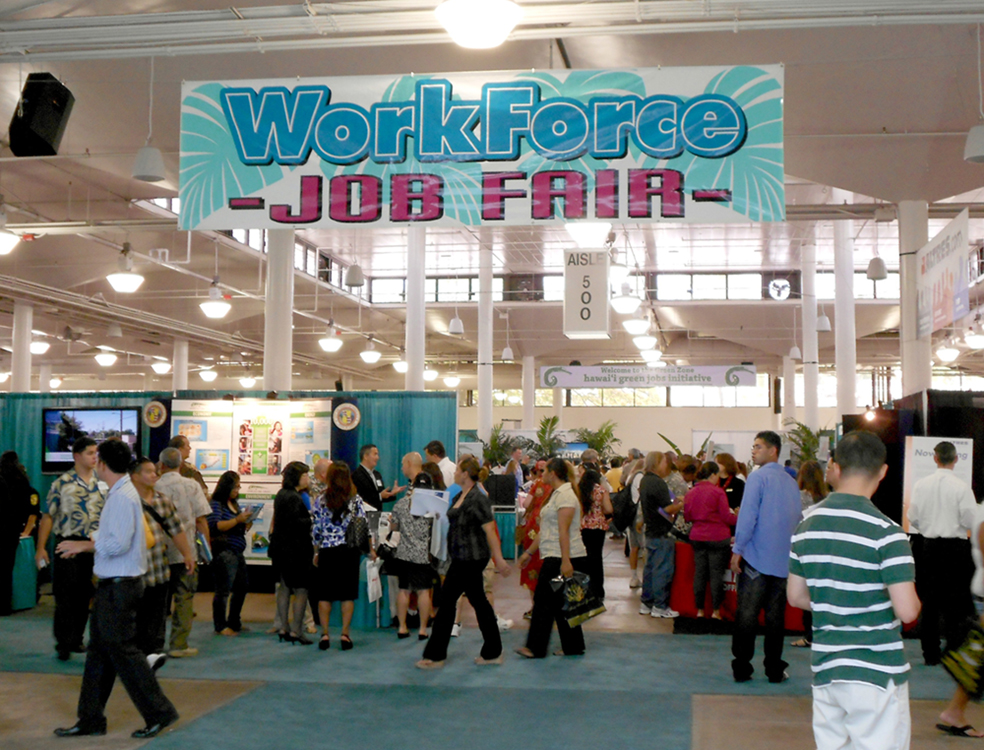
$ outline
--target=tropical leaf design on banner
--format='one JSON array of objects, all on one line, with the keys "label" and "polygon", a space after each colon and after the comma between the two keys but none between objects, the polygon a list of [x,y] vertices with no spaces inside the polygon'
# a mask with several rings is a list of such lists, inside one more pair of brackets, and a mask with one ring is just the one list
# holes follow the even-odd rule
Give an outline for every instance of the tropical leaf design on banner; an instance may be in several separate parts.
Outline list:
[{"label": "tropical leaf design on banner", "polygon": [[[646,88],[643,79],[630,71],[572,71],[563,82],[549,73],[527,73],[517,76],[515,80],[528,80],[539,84],[542,99],[565,97],[587,102],[592,98],[604,95],[646,97]],[[561,161],[548,160],[533,150],[527,139],[522,139],[520,162],[516,167],[530,175],[538,172],[558,170],[577,170],[587,175],[587,190],[593,191],[596,171],[609,168],[609,161],[586,156],[576,159]]]},{"label": "tropical leaf design on banner", "polygon": [[180,196],[182,227],[193,227],[216,211],[227,207],[229,197],[247,196],[284,178],[285,169],[275,164],[262,167],[244,165],[240,161],[220,101],[220,92],[224,89],[220,83],[208,83],[197,88],[182,100],[181,113]]},{"label": "tropical leaf design on banner", "polygon": [[645,156],[633,142],[629,151],[640,160],[642,168],[672,168],[684,173],[684,184],[687,189],[732,189],[732,209],[754,221],[781,221],[785,219],[785,205],[783,163],[783,120],[782,87],[772,75],[756,67],[742,66],[723,71],[710,81],[704,92],[729,96],[741,106],[749,123],[746,141],[739,151],[723,159],[699,158],[687,152],[671,160],[659,160]]},{"label": "tropical leaf design on banner", "polygon": [[[439,176],[444,182],[443,195],[444,214],[459,221],[465,225],[479,225],[481,221],[482,167],[479,162],[437,163],[420,163],[415,156],[412,135],[408,141],[405,161],[396,164],[376,163],[367,158],[355,169],[351,166],[340,166],[321,161],[322,172],[329,178],[338,174],[362,174],[379,178],[383,185],[383,203],[390,204],[390,179],[393,174],[430,174]],[[432,76],[402,76],[389,86],[381,98],[381,102],[407,102],[415,100],[416,86],[418,82],[432,78]],[[454,94],[452,100],[460,100],[461,96]]]}]

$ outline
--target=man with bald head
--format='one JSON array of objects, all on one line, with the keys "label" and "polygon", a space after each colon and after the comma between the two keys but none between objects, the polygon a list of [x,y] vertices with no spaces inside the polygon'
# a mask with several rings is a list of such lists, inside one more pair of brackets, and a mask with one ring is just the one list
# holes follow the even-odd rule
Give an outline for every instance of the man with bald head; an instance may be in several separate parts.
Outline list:
[{"label": "man with bald head", "polygon": [[422,470],[423,458],[418,452],[410,452],[405,454],[402,460],[402,471],[408,482],[408,486],[413,486],[414,479]]},{"label": "man with bald head", "polygon": [[312,473],[309,490],[310,499],[312,503],[316,502],[324,493],[327,488],[327,472],[332,462],[326,458],[322,458],[315,462]]}]

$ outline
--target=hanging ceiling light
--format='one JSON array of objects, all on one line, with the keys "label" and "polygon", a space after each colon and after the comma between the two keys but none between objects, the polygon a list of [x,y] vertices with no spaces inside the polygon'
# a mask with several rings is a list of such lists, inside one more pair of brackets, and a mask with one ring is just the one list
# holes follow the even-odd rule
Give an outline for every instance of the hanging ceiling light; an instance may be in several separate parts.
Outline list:
[{"label": "hanging ceiling light", "polygon": [[52,377],[49,381],[49,387],[52,389],[56,389],[60,387],[63,381],[57,377]]},{"label": "hanging ceiling light", "polygon": [[611,230],[611,224],[606,222],[574,222],[565,224],[565,229],[578,247],[588,249],[603,248]]},{"label": "hanging ceiling light", "polygon": [[514,358],[514,354],[513,350],[511,346],[507,344],[502,353],[502,360],[505,362],[512,362]]},{"label": "hanging ceiling light", "polygon": [[4,256],[10,254],[16,246],[21,240],[21,237],[5,230],[0,230],[0,256]]},{"label": "hanging ceiling light", "polygon": [[223,294],[219,286],[219,277],[215,276],[213,281],[209,288],[209,299],[203,302],[199,305],[203,313],[208,317],[214,319],[219,319],[225,317],[231,309],[231,304],[223,298]]},{"label": "hanging ceiling light", "polygon": [[635,346],[640,350],[652,350],[658,343],[658,339],[650,334],[645,334],[634,337],[632,340]]},{"label": "hanging ceiling light", "polygon": [[332,353],[339,351],[343,344],[343,340],[338,335],[337,330],[329,325],[329,328],[326,336],[318,341],[319,345],[325,352]]},{"label": "hanging ceiling light", "polygon": [[33,355],[42,355],[49,351],[50,345],[47,341],[41,340],[33,340],[30,345],[30,353]]},{"label": "hanging ceiling light", "polygon": [[118,359],[117,355],[111,352],[103,351],[96,355],[95,354],[95,359],[100,366],[105,367],[111,367]]},{"label": "hanging ceiling light", "polygon": [[207,382],[212,382],[216,380],[218,375],[217,371],[210,368],[199,371],[199,375],[201,379]]},{"label": "hanging ceiling light", "polygon": [[869,280],[875,281],[879,281],[887,279],[888,273],[886,265],[883,259],[876,255],[869,262],[867,269],[866,275]]},{"label": "hanging ceiling light", "polygon": [[408,372],[409,366],[403,356],[401,355],[400,359],[392,364],[396,371],[401,374],[404,374]]},{"label": "hanging ceiling light", "polygon": [[936,355],[939,360],[944,363],[951,363],[957,359],[961,354],[960,350],[953,346],[950,341],[944,341],[942,345],[936,350]]},{"label": "hanging ceiling light", "polygon": [[984,349],[984,335],[981,324],[983,322],[979,313],[975,318],[974,323],[969,327],[964,336],[964,342],[972,349],[977,350]]},{"label": "hanging ceiling light", "polygon": [[351,288],[362,287],[365,283],[364,273],[359,265],[355,263],[347,269],[344,280],[344,285]]},{"label": "hanging ceiling light", "polygon": [[622,326],[626,332],[633,336],[640,336],[648,332],[650,327],[650,322],[648,316],[644,312],[638,311],[633,316],[622,321]]},{"label": "hanging ceiling light", "polygon": [[[965,146],[964,155],[964,160],[973,163],[984,163],[984,125],[976,125],[969,130]],[[984,120],[984,90],[981,79],[981,34],[980,23],[977,27],[977,69],[978,81],[979,109],[981,120]]]},{"label": "hanging ceiling light", "polygon": [[794,344],[791,348],[788,355],[791,359],[798,360],[802,360],[802,354],[800,348]]},{"label": "hanging ceiling light", "polygon": [[464,335],[464,328],[463,323],[456,311],[454,318],[449,322],[448,333],[452,335]]},{"label": "hanging ceiling light", "polygon": [[371,337],[369,339],[365,349],[359,354],[365,363],[370,364],[375,364],[381,357],[381,353],[376,349]]},{"label": "hanging ceiling light", "polygon": [[663,368],[667,367],[667,363],[660,359],[654,359],[647,362],[646,366],[650,368]]},{"label": "hanging ceiling light", "polygon": [[427,382],[431,382],[436,380],[438,376],[438,371],[432,368],[428,367],[423,371],[423,379]]},{"label": "hanging ceiling light", "polygon": [[816,327],[817,332],[830,332],[832,329],[830,320],[821,307],[821,315],[817,318]]},{"label": "hanging ceiling light", "polygon": [[648,350],[644,350],[640,352],[640,355],[644,361],[649,362],[660,360],[662,356],[662,352],[657,349],[650,349]]},{"label": "hanging ceiling light", "polygon": [[118,261],[118,271],[105,277],[114,290],[119,293],[133,293],[137,291],[144,281],[144,277],[132,271],[133,263],[130,253],[130,243],[124,242]]},{"label": "hanging ceiling light", "polygon": [[449,388],[457,388],[461,381],[460,377],[456,375],[449,375],[443,379],[444,384]]},{"label": "hanging ceiling light", "polygon": [[160,375],[165,374],[169,372],[171,368],[171,363],[164,361],[156,361],[150,365],[154,372]]},{"label": "hanging ceiling light", "polygon": [[254,387],[257,381],[254,377],[247,376],[239,379],[241,386],[246,389],[249,389]]},{"label": "hanging ceiling light", "polygon": [[109,338],[121,338],[123,335],[121,326],[117,323],[111,323],[107,328],[106,336]]},{"label": "hanging ceiling light", "polygon": [[620,295],[613,296],[611,300],[611,306],[616,313],[624,315],[629,315],[635,313],[640,307],[643,301],[638,296],[632,295],[630,287],[628,283],[622,285],[622,291]]},{"label": "hanging ceiling light", "polygon": [[148,124],[148,133],[145,146],[138,150],[134,163],[132,173],[133,178],[139,180],[147,182],[157,182],[165,180],[165,172],[163,159],[160,150],[150,145],[152,136],[153,96],[154,74],[154,58],[150,57],[150,86]]},{"label": "hanging ceiling light", "polygon": [[435,14],[439,22],[459,46],[471,49],[487,49],[497,47],[505,41],[522,17],[523,11],[517,4],[508,0],[446,0],[435,9]]},{"label": "hanging ceiling light", "polygon": [[0,383],[4,383],[8,380],[10,376],[10,372],[8,371],[2,371],[4,372],[0,372]]}]

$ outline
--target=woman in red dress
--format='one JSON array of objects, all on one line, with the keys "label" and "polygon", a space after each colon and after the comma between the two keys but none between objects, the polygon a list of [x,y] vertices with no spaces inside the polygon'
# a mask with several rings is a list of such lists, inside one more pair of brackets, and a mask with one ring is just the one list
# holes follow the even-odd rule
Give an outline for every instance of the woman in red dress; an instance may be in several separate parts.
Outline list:
[{"label": "woman in red dress", "polygon": [[[532,471],[534,481],[529,491],[530,500],[525,512],[523,524],[517,528],[518,541],[523,551],[527,550],[538,537],[540,522],[540,511],[549,498],[553,487],[543,480],[543,475],[547,461],[539,460]],[[537,550],[531,558],[529,564],[520,571],[520,585],[528,590],[532,599],[537,583],[542,565],[542,560]],[[524,614],[524,619],[530,619],[532,608]]]}]

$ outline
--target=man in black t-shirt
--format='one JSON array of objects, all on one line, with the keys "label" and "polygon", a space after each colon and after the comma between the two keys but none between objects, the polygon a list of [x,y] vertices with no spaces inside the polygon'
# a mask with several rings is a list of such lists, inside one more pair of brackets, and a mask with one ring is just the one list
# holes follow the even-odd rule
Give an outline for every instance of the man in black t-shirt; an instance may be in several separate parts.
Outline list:
[{"label": "man in black t-shirt", "polygon": [[407,488],[398,486],[395,480],[392,489],[386,489],[381,474],[375,468],[379,460],[379,452],[377,447],[371,443],[361,447],[359,452],[360,464],[352,474],[352,479],[363,502],[377,512],[382,510],[383,502],[389,500]]}]

